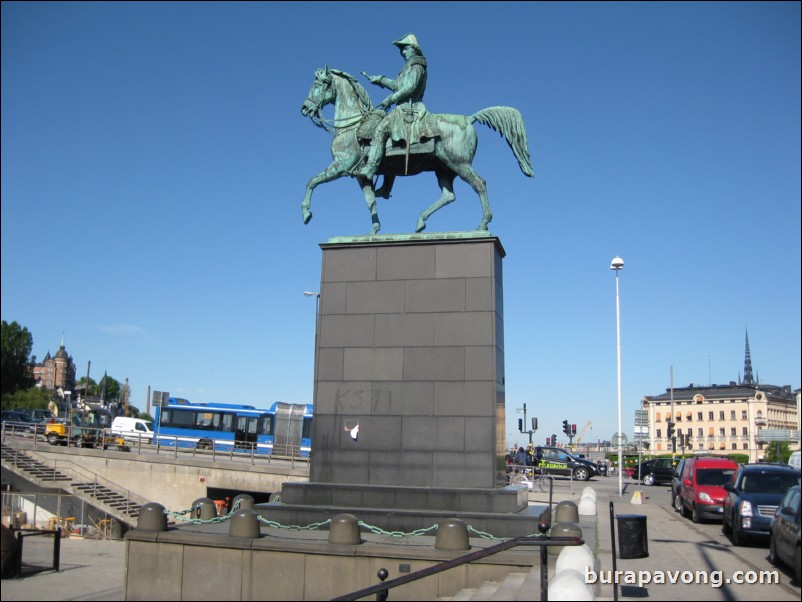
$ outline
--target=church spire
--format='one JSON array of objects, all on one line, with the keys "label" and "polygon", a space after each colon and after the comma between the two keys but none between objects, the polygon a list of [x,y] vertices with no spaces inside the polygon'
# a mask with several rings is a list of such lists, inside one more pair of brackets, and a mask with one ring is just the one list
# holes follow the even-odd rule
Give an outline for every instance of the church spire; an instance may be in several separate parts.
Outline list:
[{"label": "church spire", "polygon": [[754,384],[752,373],[752,368],[751,359],[748,336],[748,329],[746,332],[745,352],[744,369],[743,384],[749,385]]}]

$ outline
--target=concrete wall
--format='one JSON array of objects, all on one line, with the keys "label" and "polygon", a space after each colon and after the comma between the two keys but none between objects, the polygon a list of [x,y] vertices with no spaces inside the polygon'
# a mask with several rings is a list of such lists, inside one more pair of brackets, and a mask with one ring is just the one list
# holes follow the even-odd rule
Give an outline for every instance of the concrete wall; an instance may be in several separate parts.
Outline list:
[{"label": "concrete wall", "polygon": [[246,462],[214,461],[197,457],[186,460],[165,455],[69,448],[39,444],[34,447],[19,445],[20,450],[29,449],[58,467],[75,468],[88,475],[95,474],[150,501],[157,502],[172,511],[181,511],[190,508],[195,500],[207,496],[207,488],[230,489],[239,491],[280,492],[283,482],[296,482],[308,480],[309,469],[305,465],[294,468],[282,466],[280,462],[251,465]]},{"label": "concrete wall", "polygon": [[[189,534],[177,532],[153,533],[135,531],[127,535],[126,600],[328,600],[378,583],[377,570],[387,568],[390,580],[468,553],[437,551],[428,547],[364,543],[358,546],[331,545],[324,541],[277,542],[269,536],[254,540],[230,538],[225,535]],[[506,552],[491,556],[492,560],[465,565],[392,589],[390,600],[433,600],[443,596],[452,596],[462,588],[477,588],[486,580],[501,580],[512,571],[529,571],[536,556],[530,549],[524,552]]]}]

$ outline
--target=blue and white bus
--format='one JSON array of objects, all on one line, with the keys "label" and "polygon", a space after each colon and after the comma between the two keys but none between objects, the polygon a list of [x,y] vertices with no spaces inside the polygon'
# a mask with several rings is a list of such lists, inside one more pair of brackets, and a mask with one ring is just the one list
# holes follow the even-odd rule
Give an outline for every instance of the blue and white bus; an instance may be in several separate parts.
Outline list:
[{"label": "blue and white bus", "polygon": [[170,397],[165,407],[154,407],[155,434],[152,442],[162,447],[222,451],[252,451],[257,454],[269,454],[292,457],[309,457],[311,450],[312,405],[275,402],[269,409],[261,409],[246,405],[215,403],[193,403],[185,399]]}]

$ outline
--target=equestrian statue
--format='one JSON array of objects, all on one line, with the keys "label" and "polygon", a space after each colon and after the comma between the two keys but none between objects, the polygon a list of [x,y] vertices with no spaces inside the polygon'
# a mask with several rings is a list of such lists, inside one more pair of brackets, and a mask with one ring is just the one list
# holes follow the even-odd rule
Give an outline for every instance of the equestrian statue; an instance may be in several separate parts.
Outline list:
[{"label": "equestrian statue", "polygon": [[[415,232],[424,231],[429,216],[455,199],[453,185],[457,175],[471,186],[480,198],[483,216],[477,230],[486,231],[492,219],[485,182],[473,169],[472,164],[477,148],[477,135],[472,123],[479,122],[497,131],[506,138],[525,176],[533,176],[525,128],[520,111],[510,107],[489,107],[470,116],[429,113],[422,102],[427,80],[427,62],[414,35],[409,33],[395,42],[406,62],[396,79],[362,73],[371,83],[392,91],[374,110],[367,92],[352,75],[333,68],[318,69],[310,91],[300,110],[318,126],[333,132],[331,148],[333,161],[327,168],[309,180],[301,206],[304,224],[312,219],[311,204],[312,191],[320,184],[350,175],[358,181],[371,214],[372,234],[377,234],[381,227],[377,211],[376,198],[389,198],[395,178],[430,171],[434,172],[441,190],[441,197],[420,214]],[[322,108],[334,104],[334,120],[324,120],[321,116]],[[382,187],[377,188],[375,177],[383,175]]]}]

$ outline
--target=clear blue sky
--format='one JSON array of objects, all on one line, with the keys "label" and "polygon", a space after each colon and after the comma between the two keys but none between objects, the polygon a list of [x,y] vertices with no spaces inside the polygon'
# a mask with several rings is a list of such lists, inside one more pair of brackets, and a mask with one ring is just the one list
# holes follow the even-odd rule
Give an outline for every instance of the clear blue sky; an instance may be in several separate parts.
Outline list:
[{"label": "clear blue sky", "polygon": [[[494,218],[490,229],[503,243],[508,444],[526,440],[514,429],[522,403],[541,425],[535,441],[560,431],[561,421],[594,424],[586,439],[608,439],[617,427],[615,274],[608,266],[617,254],[627,263],[620,275],[623,417],[627,435],[642,396],[664,392],[673,365],[674,386],[737,381],[743,370],[745,332],[748,328],[754,370],[764,383],[800,387],[800,3],[628,3],[420,3],[144,3],[2,2],[2,318],[29,328],[38,360],[56,352],[63,337],[80,375],[129,378],[134,404],[144,410],[148,386],[192,399],[265,405],[273,401],[310,402],[312,395],[315,302],[302,293],[319,289],[322,243],[334,236],[370,233],[370,219],[354,179],[320,185],[313,199],[314,220],[304,227],[299,207],[307,180],[330,163],[330,136],[299,114],[317,67],[395,76],[404,63],[392,40],[414,31],[430,64],[425,102],[431,112],[469,114],[496,104],[517,107],[524,115],[536,178],[524,178],[504,140],[481,124],[475,167],[488,183]],[[379,202],[384,233],[411,233],[419,213],[439,196],[433,174],[398,180],[392,200]],[[482,216],[477,197],[465,183],[457,181],[457,201],[431,218],[427,232],[474,229]],[[386,92],[362,80],[377,105]]]}]

